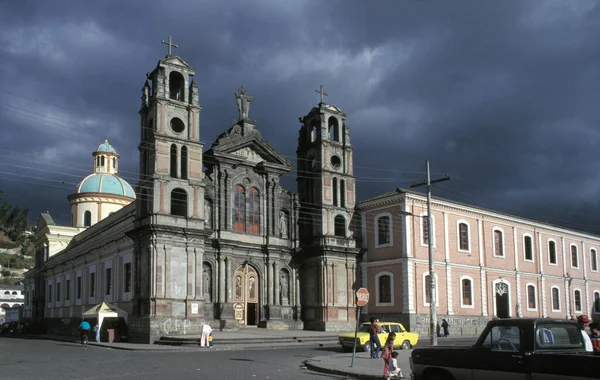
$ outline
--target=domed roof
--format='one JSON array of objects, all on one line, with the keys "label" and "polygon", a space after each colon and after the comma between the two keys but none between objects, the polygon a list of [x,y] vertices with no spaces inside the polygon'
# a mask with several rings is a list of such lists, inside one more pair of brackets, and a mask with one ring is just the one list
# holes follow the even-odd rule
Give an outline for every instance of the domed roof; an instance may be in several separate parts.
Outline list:
[{"label": "domed roof", "polygon": [[92,174],[86,177],[77,187],[77,193],[98,193],[111,194],[129,197],[134,199],[136,198],[134,190],[129,183],[118,176],[113,174],[103,173],[98,173],[96,174]]},{"label": "domed roof", "polygon": [[99,152],[107,152],[116,153],[115,149],[109,144],[108,140],[106,140],[101,144],[99,145],[96,151]]}]

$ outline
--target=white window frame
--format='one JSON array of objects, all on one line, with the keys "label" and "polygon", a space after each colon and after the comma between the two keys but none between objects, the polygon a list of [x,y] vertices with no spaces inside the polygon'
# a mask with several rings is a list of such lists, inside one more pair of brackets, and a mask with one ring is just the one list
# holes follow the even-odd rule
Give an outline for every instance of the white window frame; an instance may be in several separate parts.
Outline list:
[{"label": "white window frame", "polygon": [[[538,311],[538,304],[539,300],[537,296],[538,295],[537,290],[537,286],[535,283],[529,282],[525,284],[526,296],[526,310],[529,311]],[[531,308],[529,305],[530,298],[529,293],[529,288],[531,285],[534,289],[534,297],[535,307]]]},{"label": "white window frame", "polygon": [[[472,277],[464,275],[466,276],[460,276],[459,290],[460,288],[460,304],[461,308],[474,308],[475,301],[474,298],[474,282]],[[464,305],[463,292],[463,280],[469,280],[471,285],[471,305],[465,304]]]},{"label": "white window frame", "polygon": [[[427,302],[426,295],[426,278],[429,274],[429,272],[428,271],[423,273],[422,278],[422,283],[423,287],[422,288],[423,306],[430,306],[430,302]],[[436,284],[435,289],[436,307],[439,307],[439,287],[438,274],[434,272],[434,276],[435,284]]]},{"label": "white window frame", "polygon": [[[503,229],[498,227],[494,227],[493,229],[492,227],[492,246],[493,250],[492,250],[494,258],[495,257],[504,259],[506,256],[504,237],[505,235]],[[501,241],[502,255],[496,255],[496,254],[495,232],[497,231],[501,233]]]},{"label": "white window frame", "polygon": [[[550,289],[551,299],[551,308],[552,312],[561,312],[561,288],[555,285],[553,287],[552,285]],[[557,289],[558,291],[558,304],[559,308],[557,309],[554,308],[554,298],[553,289]]]},{"label": "white window frame", "polygon": [[[590,247],[590,271],[593,272],[598,272],[598,250],[594,247]],[[595,256],[596,268],[595,270],[593,269],[592,264],[592,253],[593,251],[593,256]]]},{"label": "white window frame", "polygon": [[[383,213],[375,215],[375,248],[380,248],[393,246],[393,218],[391,213],[387,212]],[[384,217],[389,217],[389,237],[390,235],[389,243],[385,243],[379,244],[379,220]]]},{"label": "white window frame", "polygon": [[[573,308],[574,312],[579,313],[581,313],[583,309],[584,300],[583,297],[583,293],[580,288],[574,288],[572,293],[573,301]],[[579,292],[580,296],[580,307],[581,308],[577,309],[575,294],[577,292]]]},{"label": "white window frame", "polygon": [[[462,220],[457,220],[456,224],[457,238],[457,248],[458,252],[467,253],[471,253],[471,244],[470,233],[471,231],[470,224],[468,221],[461,219]],[[461,249],[460,246],[460,242],[461,238],[460,233],[460,226],[461,224],[465,224],[467,228],[467,243],[468,249]]]},{"label": "white window frame", "polygon": [[[394,274],[391,272],[386,271],[384,272],[380,272],[375,276],[376,292],[376,306],[382,306],[386,307],[390,306],[394,306]],[[390,278],[390,293],[391,299],[390,297],[391,302],[380,302],[380,295],[379,290],[380,288],[379,283],[379,279],[383,276],[389,276]]]},{"label": "white window frame", "polygon": [[[548,260],[548,265],[554,266],[558,266],[558,246],[557,241],[551,238],[547,240],[547,244]],[[553,264],[550,260],[550,243],[553,242],[554,244],[555,250],[555,254],[556,262],[554,263]]]},{"label": "white window frame", "polygon": [[[569,246],[569,258],[570,268],[575,269],[579,269],[579,250],[577,245],[573,243],[572,242]],[[573,266],[572,256],[573,258],[572,249],[574,246],[576,250],[576,262],[577,266]]]},{"label": "white window frame", "polygon": [[[529,233],[523,233],[522,242],[522,250],[523,248],[522,254],[523,260],[526,262],[535,262],[535,246],[533,236]],[[529,237],[531,240],[531,249],[532,259],[527,259],[526,256],[526,247],[525,240],[526,242],[526,237]]]},{"label": "white window frame", "polygon": [[[419,232],[420,230],[419,237],[420,245],[423,247],[428,247],[428,243],[423,243],[423,217],[427,216],[427,212],[424,212],[420,214],[419,219]],[[432,240],[432,245],[435,249],[436,245],[435,224],[435,216],[432,211],[431,220],[431,226],[429,226],[429,234],[431,234]]]}]

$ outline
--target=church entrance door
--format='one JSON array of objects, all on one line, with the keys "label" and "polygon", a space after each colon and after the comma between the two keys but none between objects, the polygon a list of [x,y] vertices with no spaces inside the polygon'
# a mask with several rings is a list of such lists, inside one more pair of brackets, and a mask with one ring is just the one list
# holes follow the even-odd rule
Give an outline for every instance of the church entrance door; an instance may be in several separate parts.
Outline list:
[{"label": "church entrance door", "polygon": [[234,314],[240,325],[257,325],[259,320],[259,279],[258,274],[254,268],[247,264],[244,264],[236,269],[234,276],[234,282],[235,286],[234,293]]}]

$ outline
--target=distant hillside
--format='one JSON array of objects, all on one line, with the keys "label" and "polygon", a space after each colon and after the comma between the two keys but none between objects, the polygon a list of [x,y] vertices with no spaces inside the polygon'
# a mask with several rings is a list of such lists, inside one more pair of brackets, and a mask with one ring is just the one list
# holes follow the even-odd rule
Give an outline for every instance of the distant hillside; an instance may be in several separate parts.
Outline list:
[{"label": "distant hillside", "polygon": [[4,232],[0,231],[0,248],[3,248],[10,249],[19,247],[19,243],[17,242],[12,241]]},{"label": "distant hillside", "polygon": [[23,279],[23,274],[35,265],[35,261],[33,255],[34,250],[33,239],[29,237],[23,240],[23,245],[8,238],[6,234],[0,231],[0,284],[13,284]]}]

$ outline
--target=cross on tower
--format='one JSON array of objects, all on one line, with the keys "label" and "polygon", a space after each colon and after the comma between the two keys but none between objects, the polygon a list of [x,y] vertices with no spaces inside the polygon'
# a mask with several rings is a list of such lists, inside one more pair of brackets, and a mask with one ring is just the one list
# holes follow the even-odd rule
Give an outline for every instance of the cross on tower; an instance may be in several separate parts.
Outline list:
[{"label": "cross on tower", "polygon": [[178,48],[178,45],[173,43],[172,44],[172,39],[170,34],[169,37],[168,41],[163,40],[162,43],[168,45],[168,53],[167,57],[171,56],[171,48],[174,47]]},{"label": "cross on tower", "polygon": [[319,90],[315,90],[315,92],[320,94],[320,104],[323,103],[324,99],[324,96],[328,96],[328,94],[324,92],[323,87],[323,85],[320,85],[320,89]]}]

